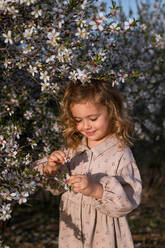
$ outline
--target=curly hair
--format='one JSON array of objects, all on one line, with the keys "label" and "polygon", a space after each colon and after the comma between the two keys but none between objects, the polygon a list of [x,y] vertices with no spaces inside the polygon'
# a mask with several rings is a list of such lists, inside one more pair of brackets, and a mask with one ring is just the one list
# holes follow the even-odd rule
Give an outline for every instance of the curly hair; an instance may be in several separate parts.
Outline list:
[{"label": "curly hair", "polygon": [[123,147],[126,145],[132,146],[132,136],[134,128],[133,122],[131,120],[124,106],[124,100],[119,93],[119,91],[114,87],[112,87],[110,83],[102,80],[92,79],[90,82],[82,84],[80,81],[72,82],[69,83],[65,91],[62,103],[61,113],[60,120],[61,118],[61,123],[63,130],[63,135],[66,142],[66,146],[71,149],[76,150],[82,139],[82,135],[77,131],[76,127],[76,123],[72,117],[71,108],[71,104],[75,104],[90,101],[96,101],[105,106],[106,106],[109,111],[112,125],[111,126],[111,133],[116,135],[116,137],[120,140]]}]

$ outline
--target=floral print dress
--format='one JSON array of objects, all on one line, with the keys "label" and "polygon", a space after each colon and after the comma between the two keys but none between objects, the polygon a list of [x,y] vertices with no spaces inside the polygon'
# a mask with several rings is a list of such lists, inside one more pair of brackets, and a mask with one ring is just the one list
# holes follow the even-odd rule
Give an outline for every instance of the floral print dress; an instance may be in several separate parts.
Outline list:
[{"label": "floral print dress", "polygon": [[[112,136],[101,143],[90,149],[88,148],[83,140],[81,145],[78,148],[76,155],[72,156],[70,162],[70,167],[72,175],[79,174],[87,174],[94,181],[101,184],[104,190],[102,199],[98,200],[91,197],[82,195],[81,193],[67,192],[62,194],[60,206],[60,218],[59,241],[59,248],[132,248],[134,247],[126,216],[129,213],[139,205],[141,198],[142,185],[140,175],[130,148],[128,147],[121,148],[121,142],[114,136]],[[50,189],[53,194],[59,193],[57,189]],[[64,164],[60,170],[66,170],[66,165]],[[42,168],[38,165],[38,169],[42,174]]]}]

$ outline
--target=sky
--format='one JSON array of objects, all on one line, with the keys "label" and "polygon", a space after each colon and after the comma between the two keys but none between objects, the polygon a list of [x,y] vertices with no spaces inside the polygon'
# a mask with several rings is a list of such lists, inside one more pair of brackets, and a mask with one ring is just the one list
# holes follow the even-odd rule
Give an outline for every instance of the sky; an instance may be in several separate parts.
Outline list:
[{"label": "sky", "polygon": [[[133,11],[135,18],[136,16],[136,1],[134,0],[125,0],[120,2],[122,2],[122,4],[123,8],[126,14],[130,13],[129,12],[129,7],[130,9],[130,6]],[[116,0],[116,4],[119,4],[119,2],[120,1]],[[109,1],[107,0],[107,2],[111,2]]]},{"label": "sky", "polygon": [[[125,15],[129,15],[129,10],[130,6],[133,11],[133,17],[137,18],[135,17],[137,17],[136,0],[121,0],[122,5],[125,13],[127,14]],[[107,6],[110,5],[111,1],[112,0],[104,0],[107,4]],[[117,0],[115,1],[118,6],[120,1],[120,0]],[[155,2],[153,1],[155,0],[149,0],[151,1],[147,0],[151,3]]]}]

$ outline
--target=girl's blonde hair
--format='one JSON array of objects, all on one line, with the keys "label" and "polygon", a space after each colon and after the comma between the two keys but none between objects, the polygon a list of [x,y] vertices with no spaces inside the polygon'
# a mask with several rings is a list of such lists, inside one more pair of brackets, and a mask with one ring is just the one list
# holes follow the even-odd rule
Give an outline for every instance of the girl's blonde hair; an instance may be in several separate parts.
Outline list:
[{"label": "girl's blonde hair", "polygon": [[112,87],[110,83],[105,81],[101,80],[92,79],[89,83],[84,83],[83,85],[80,81],[74,82],[70,82],[67,87],[63,98],[62,105],[61,120],[61,124],[63,128],[63,132],[64,138],[66,142],[66,146],[71,149],[76,150],[82,139],[82,135],[77,131],[76,127],[76,123],[72,117],[71,108],[71,104],[75,104],[90,101],[96,102],[102,104],[107,107],[109,111],[111,120],[111,133],[116,135],[116,136],[121,142],[123,147],[126,145],[132,145],[133,124],[128,115],[124,107],[124,101],[115,87]]}]

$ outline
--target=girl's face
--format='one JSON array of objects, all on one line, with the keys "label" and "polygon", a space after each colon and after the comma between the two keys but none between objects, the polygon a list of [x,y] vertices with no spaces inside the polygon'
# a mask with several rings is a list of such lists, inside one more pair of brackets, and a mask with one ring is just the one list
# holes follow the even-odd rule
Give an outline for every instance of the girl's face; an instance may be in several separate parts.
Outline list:
[{"label": "girl's face", "polygon": [[91,101],[87,101],[87,102],[78,103],[74,104],[71,104],[71,110],[72,116],[76,124],[76,127],[79,132],[86,137],[87,137],[88,145],[90,147],[92,147],[103,141],[108,137],[111,135],[110,128],[110,115],[107,108],[103,105],[99,103],[96,103]]}]

